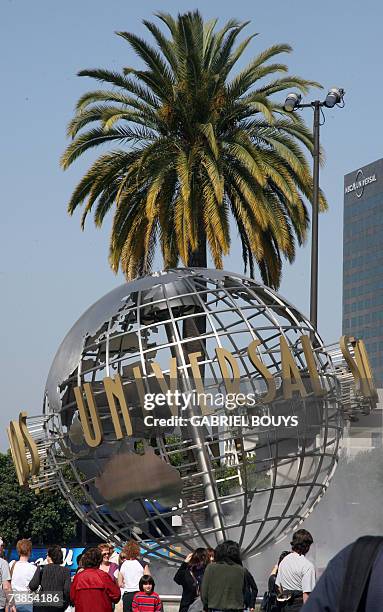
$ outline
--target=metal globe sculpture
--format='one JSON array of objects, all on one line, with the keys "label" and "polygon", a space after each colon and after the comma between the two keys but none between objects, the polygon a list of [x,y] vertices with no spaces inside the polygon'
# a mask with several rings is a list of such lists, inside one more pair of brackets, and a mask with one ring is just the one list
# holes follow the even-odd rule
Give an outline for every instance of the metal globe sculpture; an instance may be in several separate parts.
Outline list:
[{"label": "metal globe sculpture", "polygon": [[[308,515],[324,492],[335,469],[342,430],[342,414],[335,368],[322,342],[308,320],[274,291],[241,275],[216,270],[176,269],[144,277],[116,288],[89,308],[68,333],[55,357],[47,380],[44,405],[44,428],[46,444],[45,478],[47,486],[59,486],[77,513],[101,537],[119,544],[133,537],[159,558],[180,560],[197,545],[212,546],[224,538],[238,540],[246,557],[255,554],[295,527]],[[229,380],[223,380],[216,348],[229,352],[236,364],[227,363],[226,379],[237,368],[240,391],[262,397],[267,390],[265,379],[250,363],[246,349],[253,341],[256,353],[271,374],[276,390],[274,401],[227,405]],[[280,337],[284,339],[308,393],[304,397],[294,392],[289,400],[280,393],[283,373]],[[320,398],[308,390],[308,364],[299,338],[310,335],[315,363],[325,394]],[[175,378],[181,392],[195,399],[186,407],[171,403],[167,394]],[[162,392],[168,400],[148,411],[143,405],[144,399]],[[211,424],[204,414],[232,417]],[[204,390],[211,405],[205,407],[196,392]],[[202,417],[200,426],[189,423],[192,416]],[[123,390],[123,399],[116,390],[116,379]],[[130,430],[122,418],[127,408]],[[79,404],[88,418],[79,419]],[[176,418],[184,415],[186,424],[182,426]],[[294,414],[297,426],[289,421]],[[223,406],[215,400],[224,397]],[[201,376],[196,376],[195,361]]]}]

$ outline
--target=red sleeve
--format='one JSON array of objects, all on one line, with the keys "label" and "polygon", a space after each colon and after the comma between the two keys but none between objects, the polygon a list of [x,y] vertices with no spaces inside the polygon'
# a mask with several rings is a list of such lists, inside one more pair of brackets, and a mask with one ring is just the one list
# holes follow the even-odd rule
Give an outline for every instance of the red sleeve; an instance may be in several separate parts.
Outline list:
[{"label": "red sleeve", "polygon": [[74,605],[75,601],[77,582],[77,576],[75,576],[72,582],[70,589],[70,600]]},{"label": "red sleeve", "polygon": [[155,607],[155,612],[162,612],[162,603],[159,597],[157,597]]},{"label": "red sleeve", "polygon": [[104,572],[103,571],[105,582],[105,590],[107,594],[110,598],[113,603],[117,603],[120,600],[121,596],[121,592],[119,587],[118,586],[110,576]]}]

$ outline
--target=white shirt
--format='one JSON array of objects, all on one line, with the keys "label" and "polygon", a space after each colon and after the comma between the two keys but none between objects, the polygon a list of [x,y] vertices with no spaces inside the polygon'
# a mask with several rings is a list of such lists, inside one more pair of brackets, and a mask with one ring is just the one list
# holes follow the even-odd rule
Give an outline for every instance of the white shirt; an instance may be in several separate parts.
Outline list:
[{"label": "white shirt", "polygon": [[276,581],[276,585],[284,590],[295,591],[300,591],[310,593],[313,591],[315,584],[315,570],[314,566],[306,557],[295,552],[290,552],[282,561],[279,566]]},{"label": "white shirt", "polygon": [[144,574],[144,568],[147,564],[145,562],[141,562],[137,560],[125,560],[122,565],[120,569],[120,573],[123,577],[124,581],[122,588],[123,592],[132,592],[139,591],[139,582],[141,578]]},{"label": "white shirt", "polygon": [[0,608],[5,608],[6,600],[6,596],[4,591],[2,587],[3,583],[4,582],[10,580],[10,572],[8,563],[4,560],[5,559],[0,558]]},{"label": "white shirt", "polygon": [[18,561],[11,564],[11,570],[13,568],[12,577],[11,582],[12,590],[16,592],[20,592],[29,591],[28,586],[30,581],[34,575],[36,571],[36,566],[32,563],[25,561]]}]

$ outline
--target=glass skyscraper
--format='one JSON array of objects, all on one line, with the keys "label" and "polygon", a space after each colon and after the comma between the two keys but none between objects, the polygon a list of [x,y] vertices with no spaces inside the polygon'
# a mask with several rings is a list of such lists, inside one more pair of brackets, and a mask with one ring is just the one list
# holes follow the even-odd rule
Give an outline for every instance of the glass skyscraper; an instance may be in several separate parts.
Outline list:
[{"label": "glass skyscraper", "polygon": [[343,256],[343,334],[355,336],[365,341],[377,387],[383,387],[383,158],[345,175],[344,187],[344,223]]}]

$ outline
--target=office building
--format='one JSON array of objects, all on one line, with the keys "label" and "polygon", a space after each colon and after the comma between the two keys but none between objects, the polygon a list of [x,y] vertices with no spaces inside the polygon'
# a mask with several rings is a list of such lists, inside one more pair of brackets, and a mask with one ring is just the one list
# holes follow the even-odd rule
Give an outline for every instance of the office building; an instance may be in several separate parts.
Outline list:
[{"label": "office building", "polygon": [[361,338],[365,341],[377,387],[383,387],[383,158],[345,175],[344,187],[344,222],[343,255],[343,333]]}]

